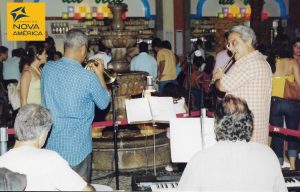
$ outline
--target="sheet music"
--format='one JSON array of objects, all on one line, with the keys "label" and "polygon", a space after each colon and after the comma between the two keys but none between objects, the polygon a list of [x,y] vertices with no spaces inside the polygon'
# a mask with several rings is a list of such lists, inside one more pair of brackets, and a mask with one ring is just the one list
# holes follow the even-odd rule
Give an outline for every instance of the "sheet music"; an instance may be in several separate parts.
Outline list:
[{"label": "sheet music", "polygon": [[125,102],[126,110],[128,123],[138,123],[163,122],[167,123],[169,122],[171,118],[176,118],[175,110],[173,104],[173,98],[171,97],[146,97],[148,98],[126,99]]},{"label": "sheet music", "polygon": [[[188,162],[196,152],[200,151],[204,148],[208,148],[216,143],[214,131],[214,118],[203,118],[204,122],[203,135],[201,138],[201,131],[200,118],[176,118],[170,120],[170,138],[171,156],[172,162]],[[202,139],[203,137],[203,146],[202,146]]]},{"label": "sheet music", "polygon": [[171,118],[176,118],[176,115],[173,102],[173,98],[171,97],[148,97],[149,104],[151,109],[153,120],[157,122],[169,122]]},{"label": "sheet music", "polygon": [[152,117],[149,105],[147,98],[138,98],[136,99],[126,99],[125,102],[127,116],[127,120],[130,125],[130,123],[141,122],[147,122],[152,120]]}]

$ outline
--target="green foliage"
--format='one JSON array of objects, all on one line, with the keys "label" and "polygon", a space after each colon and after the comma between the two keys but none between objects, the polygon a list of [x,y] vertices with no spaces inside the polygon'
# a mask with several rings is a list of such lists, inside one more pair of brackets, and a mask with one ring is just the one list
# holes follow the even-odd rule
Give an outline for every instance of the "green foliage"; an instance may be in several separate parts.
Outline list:
[{"label": "green foliage", "polygon": [[219,4],[225,5],[229,5],[227,4],[231,5],[235,3],[235,0],[219,0]]},{"label": "green foliage", "polygon": [[243,0],[245,5],[248,5],[249,4],[249,0]]}]

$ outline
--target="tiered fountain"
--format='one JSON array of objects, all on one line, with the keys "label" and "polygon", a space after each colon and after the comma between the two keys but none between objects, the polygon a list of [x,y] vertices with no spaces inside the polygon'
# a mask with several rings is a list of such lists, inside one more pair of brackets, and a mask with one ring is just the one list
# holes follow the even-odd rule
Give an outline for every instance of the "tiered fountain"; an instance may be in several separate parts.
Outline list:
[{"label": "tiered fountain", "polygon": [[[127,118],[126,117],[124,100],[134,95],[142,94],[142,92],[145,88],[146,84],[146,76],[149,75],[145,72],[129,72],[130,67],[130,63],[126,59],[126,55],[127,49],[132,47],[136,44],[138,32],[136,31],[124,31],[125,27],[123,21],[121,17],[122,13],[127,10],[127,5],[123,3],[119,3],[117,4],[111,4],[108,6],[111,10],[113,14],[113,19],[110,31],[106,31],[102,33],[102,41],[105,46],[112,49],[112,59],[108,67],[114,69],[118,73],[117,82],[119,83],[119,87],[117,90],[117,115],[119,119]],[[107,115],[107,121],[112,119],[111,115]]]},{"label": "tiered fountain", "polygon": [[[117,4],[110,4],[109,7],[113,14],[112,30],[110,31],[103,32],[102,37],[102,41],[105,46],[112,49],[112,60],[108,66],[108,68],[113,68],[118,73],[117,80],[119,87],[116,92],[117,119],[121,119],[126,118],[125,99],[135,95],[141,94],[145,88],[147,83],[147,72],[129,72],[129,63],[125,60],[127,48],[133,47],[136,44],[138,32],[134,31],[124,31],[124,24],[121,18],[122,12],[127,9],[127,5],[123,3],[119,3]],[[118,142],[119,170],[129,170],[143,168],[147,168],[151,169],[153,165],[159,166],[164,165],[170,162],[169,141],[166,137],[165,129],[156,130],[152,135],[143,135],[137,127],[128,125],[119,129]],[[113,168],[114,151],[113,140],[113,131],[111,128],[107,128],[102,131],[102,136],[94,139],[93,160],[93,168],[103,170],[112,170]],[[107,116],[106,120],[112,120],[111,116]]]}]

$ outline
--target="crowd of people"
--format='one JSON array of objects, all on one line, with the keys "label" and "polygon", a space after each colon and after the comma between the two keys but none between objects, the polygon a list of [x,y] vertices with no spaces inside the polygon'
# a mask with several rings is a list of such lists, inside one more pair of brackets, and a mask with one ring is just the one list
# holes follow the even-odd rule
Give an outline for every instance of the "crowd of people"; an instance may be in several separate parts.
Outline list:
[{"label": "crowd of people", "polygon": [[[285,98],[284,91],[287,81],[293,82],[300,87],[300,41],[298,38],[291,44],[288,38],[276,38],[268,51],[263,55],[257,48],[256,35],[250,27],[238,25],[224,33],[225,44],[223,50],[215,56],[207,54],[201,40],[196,41],[188,58],[180,58],[174,53],[170,42],[154,38],[151,44],[154,54],[149,53],[149,44],[144,42],[137,44],[139,52],[129,58],[131,71],[145,71],[154,78],[158,88],[159,96],[172,97],[178,113],[186,113],[190,110],[198,110],[203,107],[209,107],[215,111],[215,131],[217,144],[196,154],[187,165],[179,184],[179,190],[243,190],[287,191],[280,168],[287,154],[291,170],[295,170],[298,151],[298,142],[295,138],[271,133],[272,140],[269,147],[269,124],[290,129],[297,130],[300,122],[300,101]],[[111,59],[110,52],[100,41],[96,55],[89,52],[87,35],[80,30],[71,28],[66,34],[64,41],[64,53],[56,52],[54,38],[48,37],[45,42],[28,42],[25,49],[19,48],[12,51],[12,57],[8,59],[8,49],[0,45],[0,78],[3,83],[15,82],[20,90],[20,108],[15,120],[16,142],[14,147],[0,158],[0,166],[27,175],[27,190],[94,190],[87,184],[91,182],[92,160],[92,132],[91,127],[95,114],[95,106],[103,111],[110,105],[110,93],[103,76],[104,68],[108,68]],[[97,59],[100,65],[93,66],[94,73],[83,68],[82,63],[88,59]],[[213,99],[210,90],[211,83],[220,91],[226,93],[225,97]],[[233,62],[228,70],[223,69],[229,62]],[[191,100],[187,95],[191,91]],[[188,72],[189,66],[191,70],[190,76]],[[19,164],[20,160],[25,163]]]}]

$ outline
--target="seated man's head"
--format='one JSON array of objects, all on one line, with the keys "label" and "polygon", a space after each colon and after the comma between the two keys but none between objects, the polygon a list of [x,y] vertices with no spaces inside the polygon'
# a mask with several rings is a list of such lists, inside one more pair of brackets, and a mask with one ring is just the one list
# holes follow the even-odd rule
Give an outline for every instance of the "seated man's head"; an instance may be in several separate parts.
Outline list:
[{"label": "seated man's head", "polygon": [[251,138],[253,131],[253,115],[245,101],[235,97],[231,95],[228,95],[221,101],[217,105],[215,113],[215,128],[216,138],[219,142],[220,140],[227,141],[245,141],[249,142]]},{"label": "seated man's head", "polygon": [[22,107],[21,107],[16,117],[14,126],[15,132],[15,136],[17,140],[17,142],[22,143],[30,143],[34,144],[38,147],[41,148],[44,144],[52,124],[52,120],[51,115],[49,110],[39,105],[35,104],[28,104]]}]

